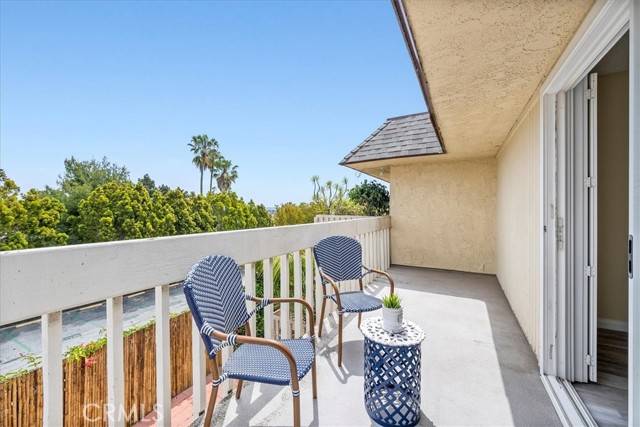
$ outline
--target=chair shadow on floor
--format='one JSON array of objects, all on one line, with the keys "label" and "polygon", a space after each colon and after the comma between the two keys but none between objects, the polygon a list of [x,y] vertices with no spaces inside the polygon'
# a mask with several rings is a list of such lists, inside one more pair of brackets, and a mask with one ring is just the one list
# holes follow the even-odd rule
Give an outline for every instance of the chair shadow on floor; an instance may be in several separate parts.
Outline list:
[{"label": "chair shadow on floor", "polygon": [[[362,377],[364,373],[363,345],[364,337],[360,335],[360,339],[343,342],[343,367],[337,367],[337,359],[332,359],[331,355],[337,355],[338,348],[337,341],[332,344],[332,341],[338,336],[338,328],[337,315],[335,312],[325,315],[323,334],[322,338],[316,343],[317,353],[317,357],[323,357],[341,384],[345,384],[350,376],[357,376]],[[387,286],[383,283],[375,281],[364,287],[366,292],[371,295],[377,296]],[[358,313],[346,313],[343,318],[343,331],[351,326],[352,322],[357,324]]]},{"label": "chair shadow on floor", "polygon": [[[217,403],[215,412],[210,427],[226,426],[237,427],[244,427],[248,425],[250,420],[245,415],[258,413],[260,409],[266,406],[281,394],[280,399],[285,403],[284,407],[290,407],[292,397],[289,389],[285,387],[260,383],[246,382],[243,387],[242,396],[237,402],[235,413],[230,413],[229,406],[233,399],[235,400],[235,393],[230,393]],[[304,384],[309,393],[305,393],[303,388],[301,398],[313,399],[312,405],[313,409],[313,416],[310,425],[314,426],[318,426],[318,401],[311,396],[310,384]],[[265,419],[257,420],[251,425],[271,425],[268,415]],[[203,427],[204,416],[191,425],[191,427]],[[251,397],[254,395],[255,387],[260,387],[259,395],[256,400],[251,401]],[[234,418],[225,423],[226,418],[232,414]]]},{"label": "chair shadow on floor", "polygon": [[[337,322],[334,315],[329,315],[326,320],[325,327],[322,339],[317,344],[317,358],[323,358],[341,384],[345,384],[351,376],[363,377],[363,340],[352,340],[343,342],[343,359],[342,367],[337,367],[337,353],[338,347],[337,342],[331,343],[338,335]],[[345,328],[352,323],[357,323],[357,314],[345,314],[343,321]]]}]

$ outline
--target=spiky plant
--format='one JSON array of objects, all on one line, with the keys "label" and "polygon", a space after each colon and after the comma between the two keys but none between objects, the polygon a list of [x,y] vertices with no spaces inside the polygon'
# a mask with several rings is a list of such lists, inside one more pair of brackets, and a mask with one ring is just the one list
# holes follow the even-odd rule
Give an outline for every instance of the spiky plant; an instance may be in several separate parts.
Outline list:
[{"label": "spiky plant", "polygon": [[389,295],[382,298],[382,305],[386,308],[393,309],[397,309],[401,308],[401,302],[402,298],[396,293],[394,293]]}]

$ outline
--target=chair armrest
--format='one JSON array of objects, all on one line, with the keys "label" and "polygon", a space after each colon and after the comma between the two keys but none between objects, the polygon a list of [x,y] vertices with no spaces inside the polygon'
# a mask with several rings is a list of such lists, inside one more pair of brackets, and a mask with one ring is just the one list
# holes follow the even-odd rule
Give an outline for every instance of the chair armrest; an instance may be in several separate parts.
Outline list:
[{"label": "chair armrest", "polygon": [[394,281],[390,275],[387,272],[380,270],[369,268],[368,269],[368,273],[376,273],[385,276],[389,282],[390,292],[391,295],[395,294],[394,293]]},{"label": "chair armrest", "polygon": [[339,311],[342,311],[342,308],[340,296],[340,292],[338,287],[334,280],[332,278],[321,271],[320,270],[321,277],[325,279],[330,283],[333,289],[336,296],[336,302]]},{"label": "chair armrest", "polygon": [[390,290],[390,294],[393,294],[394,292],[394,281],[390,275],[386,272],[381,270],[374,269],[370,269],[370,271],[381,275],[385,276],[389,282]]},{"label": "chair armrest", "polygon": [[270,298],[269,301],[271,303],[298,303],[303,305],[307,310],[308,315],[307,317],[309,321],[309,336],[312,337],[314,336],[315,327],[314,320],[314,312],[312,307],[306,300],[299,298]]},{"label": "chair armrest", "polygon": [[[312,306],[306,301],[302,299],[298,298],[268,298],[268,304],[277,303],[299,303],[303,305],[307,309],[309,322],[309,336],[312,337],[314,336],[315,327],[314,320],[314,314]],[[251,296],[250,300],[258,304],[262,304],[264,300],[255,296]],[[261,307],[262,309],[265,307]]]}]

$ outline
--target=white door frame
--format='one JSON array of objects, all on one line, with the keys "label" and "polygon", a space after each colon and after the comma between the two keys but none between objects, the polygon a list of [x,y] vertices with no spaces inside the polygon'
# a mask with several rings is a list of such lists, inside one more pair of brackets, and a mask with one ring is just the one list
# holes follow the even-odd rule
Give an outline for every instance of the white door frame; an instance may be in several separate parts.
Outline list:
[{"label": "white door frame", "polygon": [[629,425],[640,426],[640,242],[640,119],[640,59],[640,1],[635,1],[631,7],[630,18],[630,102],[630,165],[629,174],[630,178],[629,195],[630,199],[629,208],[630,221],[629,222],[630,234],[634,236],[633,269],[633,276],[629,280],[629,335],[631,344],[629,348]]},{"label": "white door frame", "polygon": [[[541,233],[541,260],[543,273],[541,277],[541,310],[540,371],[543,377],[565,376],[567,341],[564,331],[567,327],[563,320],[566,305],[564,264],[557,261],[559,252],[564,250],[563,244],[566,240],[564,225],[558,214],[563,195],[556,194],[556,177],[564,166],[556,164],[556,151],[563,149],[565,123],[557,117],[559,111],[565,108],[564,102],[557,102],[557,95],[569,90],[584,77],[626,30],[630,30],[630,176],[632,180],[630,187],[630,231],[635,237],[637,247],[640,234],[639,204],[640,188],[640,167],[633,168],[633,163],[640,164],[640,124],[637,118],[640,114],[640,6],[640,0],[597,0],[540,89],[541,101],[541,152],[542,166],[541,186],[542,190],[540,215],[543,226]],[[629,416],[629,425],[640,425],[640,364],[633,359],[640,357],[640,328],[633,325],[640,320],[640,283],[639,250],[635,250],[636,273],[634,279],[630,279],[629,318],[630,353]]]}]

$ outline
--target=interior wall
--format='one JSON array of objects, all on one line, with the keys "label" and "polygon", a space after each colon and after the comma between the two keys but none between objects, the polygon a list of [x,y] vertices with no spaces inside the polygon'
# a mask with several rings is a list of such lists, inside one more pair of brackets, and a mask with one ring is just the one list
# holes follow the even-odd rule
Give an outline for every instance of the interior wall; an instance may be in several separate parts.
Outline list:
[{"label": "interior wall", "polygon": [[539,101],[532,102],[499,152],[497,162],[497,277],[514,312],[534,352],[539,356],[540,322],[540,263],[541,233],[540,214],[541,192],[540,133],[540,106]]},{"label": "interior wall", "polygon": [[496,160],[492,158],[476,160],[414,165],[392,166],[390,182],[391,190],[391,251],[393,264],[496,274],[495,241]]},{"label": "interior wall", "polygon": [[598,163],[597,189],[598,193],[598,318],[628,323],[628,288],[627,263],[629,156],[628,146],[629,138],[629,88],[628,71],[598,76],[598,133],[597,137]]}]

